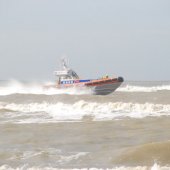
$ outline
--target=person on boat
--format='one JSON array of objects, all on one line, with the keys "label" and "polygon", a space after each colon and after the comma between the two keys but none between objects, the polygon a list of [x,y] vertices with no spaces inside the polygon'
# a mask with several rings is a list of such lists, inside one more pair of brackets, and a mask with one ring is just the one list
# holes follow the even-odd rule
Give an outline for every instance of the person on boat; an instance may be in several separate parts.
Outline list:
[{"label": "person on boat", "polygon": [[106,75],[102,77],[102,79],[106,79],[110,77],[107,75]]}]

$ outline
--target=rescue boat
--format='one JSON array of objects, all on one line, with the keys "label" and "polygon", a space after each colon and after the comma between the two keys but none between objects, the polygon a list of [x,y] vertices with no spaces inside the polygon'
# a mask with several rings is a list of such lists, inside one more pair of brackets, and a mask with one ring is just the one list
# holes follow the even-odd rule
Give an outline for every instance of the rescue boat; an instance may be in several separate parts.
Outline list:
[{"label": "rescue boat", "polygon": [[69,88],[74,87],[78,88],[82,87],[89,88],[92,94],[99,95],[105,95],[109,94],[113,92],[121,85],[124,80],[122,77],[116,77],[118,78],[113,77],[105,76],[101,78],[97,79],[80,79],[78,75],[75,71],[68,67],[68,63],[66,59],[63,59],[62,62],[62,70],[60,71],[55,71],[54,73],[57,79],[57,81],[55,87],[58,88]]}]

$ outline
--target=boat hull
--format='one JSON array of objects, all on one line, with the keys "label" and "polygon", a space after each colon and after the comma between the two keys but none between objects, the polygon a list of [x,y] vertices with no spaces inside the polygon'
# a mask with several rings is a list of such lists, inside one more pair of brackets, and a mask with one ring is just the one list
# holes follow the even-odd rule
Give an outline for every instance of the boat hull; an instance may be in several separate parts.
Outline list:
[{"label": "boat hull", "polygon": [[110,84],[106,84],[98,86],[94,86],[92,89],[92,94],[97,95],[107,95],[115,91],[121,84],[121,82],[117,82]]},{"label": "boat hull", "polygon": [[58,84],[54,86],[50,86],[50,87],[54,87],[58,89],[75,88],[80,89],[78,90],[88,89],[90,90],[92,94],[97,95],[107,95],[115,91],[122,83],[124,81],[122,77],[117,77],[119,78],[106,78],[91,80],[71,80],[63,81],[62,84]]},{"label": "boat hull", "polygon": [[91,82],[85,84],[88,86],[91,86],[92,92],[92,94],[97,95],[107,95],[115,91],[122,83],[124,81],[122,77],[117,77],[119,78],[110,78],[95,80]]}]

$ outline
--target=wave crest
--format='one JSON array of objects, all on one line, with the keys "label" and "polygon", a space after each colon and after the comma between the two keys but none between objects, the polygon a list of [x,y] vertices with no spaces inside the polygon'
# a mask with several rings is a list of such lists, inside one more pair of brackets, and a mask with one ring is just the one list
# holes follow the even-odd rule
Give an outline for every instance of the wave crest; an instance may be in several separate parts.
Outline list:
[{"label": "wave crest", "polygon": [[[160,166],[160,165],[156,163],[152,166],[136,166],[136,167],[121,166],[113,168],[107,168],[109,170],[169,170],[170,168],[170,167],[166,166]],[[30,167],[27,165],[22,165],[18,167],[14,168],[10,167],[12,166],[6,165],[2,165],[1,167],[0,165],[0,170],[21,170],[25,169],[30,170],[62,170],[60,169],[64,170],[69,168],[60,168],[50,167],[52,166],[48,167],[40,167],[36,166]],[[73,170],[82,170],[80,169],[87,170],[101,170],[106,168],[71,168]]]},{"label": "wave crest", "polygon": [[170,164],[170,158],[169,160],[170,155],[170,151],[169,147],[170,145],[170,141],[166,141],[164,142],[155,142],[142,145],[135,147],[131,147],[127,149],[117,158],[116,159],[116,163],[121,164],[129,164],[142,165],[146,164],[151,166],[154,161],[159,162],[162,164]]},{"label": "wave crest", "polygon": [[141,86],[127,85],[126,86],[118,88],[117,91],[124,92],[154,92],[163,91],[167,90],[170,91],[170,85],[153,86],[149,87]]},{"label": "wave crest", "polygon": [[[19,117],[19,114],[22,118],[25,115],[26,118],[39,120],[40,119],[43,121],[47,120],[54,121],[66,121],[70,120],[74,121],[78,120],[79,121],[83,119],[84,117],[89,116],[95,121],[100,120],[105,120],[120,119],[128,117],[133,118],[142,118],[150,116],[157,117],[162,116],[166,116],[170,115],[170,105],[155,104],[149,103],[142,104],[134,103],[124,103],[120,102],[112,103],[113,102],[105,103],[101,103],[81,101],[79,101],[72,104],[67,104],[59,102],[55,104],[46,102],[40,103],[19,104],[11,103],[13,104],[4,103],[0,103],[0,109],[4,111],[5,109],[8,113],[8,117]],[[12,111],[10,115],[9,114],[8,110]]]}]

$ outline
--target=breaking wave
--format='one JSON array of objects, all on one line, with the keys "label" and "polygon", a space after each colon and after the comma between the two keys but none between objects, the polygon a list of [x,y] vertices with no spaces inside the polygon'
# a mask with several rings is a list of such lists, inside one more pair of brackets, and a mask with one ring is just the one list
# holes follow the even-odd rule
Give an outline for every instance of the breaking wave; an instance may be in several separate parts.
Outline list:
[{"label": "breaking wave", "polygon": [[168,90],[169,92],[170,88],[170,85],[153,86],[149,87],[141,86],[130,85],[126,85],[126,86],[118,88],[117,91],[124,92],[154,92]]},{"label": "breaking wave", "polygon": [[33,122],[64,121],[81,121],[86,117],[90,117],[93,121],[107,120],[120,119],[128,117],[131,118],[142,118],[150,116],[152,117],[163,116],[170,116],[170,105],[155,104],[149,103],[142,104],[134,103],[124,103],[120,102],[112,103],[113,102],[105,103],[87,102],[82,100],[71,104],[67,104],[59,102],[55,104],[46,102],[40,103],[17,104],[13,103],[9,104],[10,103],[0,103],[0,109],[7,113],[3,116],[11,117],[13,122],[15,120],[15,116],[17,121],[21,121],[22,122],[25,117],[24,122],[30,123]]},{"label": "breaking wave", "polygon": [[[160,165],[156,163],[152,166],[143,166],[129,167],[123,166],[112,168],[107,168],[109,170],[169,170],[170,168],[169,166],[160,166]],[[64,168],[46,167],[39,167],[33,166],[35,167],[29,167],[28,165],[24,165],[19,167],[13,168],[11,166],[7,165],[2,165],[1,167],[0,165],[0,170],[21,170],[25,169],[30,170],[62,170],[60,169],[64,170]],[[70,168],[68,169],[77,170],[81,169],[84,170],[102,170],[106,168],[95,168],[95,167],[93,168]]]}]

